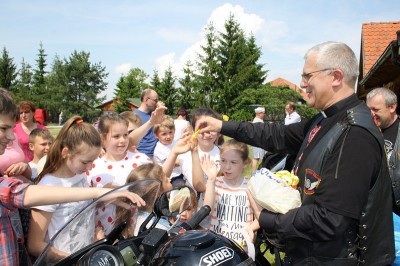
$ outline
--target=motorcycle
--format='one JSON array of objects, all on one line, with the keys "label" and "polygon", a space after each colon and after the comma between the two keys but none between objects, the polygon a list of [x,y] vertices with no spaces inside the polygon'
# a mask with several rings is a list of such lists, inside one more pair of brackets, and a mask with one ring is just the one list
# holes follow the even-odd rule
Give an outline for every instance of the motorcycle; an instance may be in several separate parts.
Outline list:
[{"label": "motorcycle", "polygon": [[[153,178],[134,182],[115,189],[90,203],[70,220],[50,241],[36,261],[34,265],[71,265],[84,266],[95,265],[99,266],[140,265],[261,265],[266,262],[255,261],[236,243],[212,231],[198,228],[201,221],[208,216],[211,210],[209,206],[203,206],[186,222],[180,221],[180,214],[190,206],[191,202],[187,192],[190,188],[184,187],[159,194],[161,183]],[[108,208],[112,208],[119,213],[123,213],[122,217],[117,215],[112,227],[107,230],[109,233],[102,235],[95,231],[96,221],[95,217]],[[126,190],[138,194],[145,200],[147,206],[139,207],[130,204],[125,198],[115,202],[104,201],[105,195],[122,190]],[[160,228],[159,224],[164,218],[177,220],[168,228]],[[127,234],[129,228],[139,228],[137,235]],[[140,218],[146,217],[141,224],[135,224]]]}]

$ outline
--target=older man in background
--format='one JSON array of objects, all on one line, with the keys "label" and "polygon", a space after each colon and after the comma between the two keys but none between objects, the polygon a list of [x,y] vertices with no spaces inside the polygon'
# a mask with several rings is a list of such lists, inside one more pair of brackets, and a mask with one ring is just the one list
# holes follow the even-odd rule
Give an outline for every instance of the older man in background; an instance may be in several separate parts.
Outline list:
[{"label": "older man in background", "polygon": [[[259,160],[263,158],[265,153],[264,149],[257,147],[253,146],[252,149],[253,153],[252,166],[252,173],[253,175],[256,171],[258,166]],[[253,123],[264,123],[265,113],[265,108],[263,107],[257,107],[255,110],[255,118],[253,119]]]}]

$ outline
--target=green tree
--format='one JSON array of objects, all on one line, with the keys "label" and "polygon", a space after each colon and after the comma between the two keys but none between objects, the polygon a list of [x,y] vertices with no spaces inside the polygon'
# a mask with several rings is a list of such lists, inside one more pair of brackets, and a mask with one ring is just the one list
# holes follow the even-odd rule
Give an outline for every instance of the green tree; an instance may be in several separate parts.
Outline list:
[{"label": "green tree", "polygon": [[63,111],[64,115],[66,113],[67,105],[67,101],[65,95],[68,89],[68,79],[66,73],[66,66],[64,62],[57,56],[56,56],[51,67],[50,71],[46,77],[46,84],[48,89],[48,93],[46,98],[45,105],[50,114],[50,120],[57,123],[59,114]]},{"label": "green tree", "polygon": [[221,113],[224,112],[234,113],[242,110],[231,104],[233,101],[238,98],[243,90],[250,89],[259,89],[265,80],[266,72],[262,70],[263,64],[258,64],[261,54],[261,50],[255,44],[255,39],[252,35],[247,41],[244,31],[240,28],[240,24],[236,20],[232,14],[225,23],[225,32],[220,34],[217,50],[220,73],[219,78],[221,85],[218,89],[217,93],[213,98],[217,100],[215,104],[215,110]]},{"label": "green tree", "polygon": [[159,89],[160,91],[161,84],[161,80],[159,75],[158,70],[154,70],[153,74],[151,78],[151,83],[150,81],[151,85],[152,89],[153,89],[158,93]]},{"label": "green tree", "polygon": [[116,100],[114,103],[114,107],[117,112],[121,112],[129,109],[127,100],[130,98],[140,98],[141,93],[144,88],[149,87],[145,80],[148,78],[148,74],[145,73],[145,71],[139,68],[132,68],[126,76],[121,76],[117,84],[117,89],[115,93]]},{"label": "green tree", "polygon": [[0,87],[7,89],[12,91],[12,86],[17,76],[16,66],[13,61],[13,58],[9,57],[8,51],[7,51],[5,47],[3,47],[2,56],[0,59]]},{"label": "green tree", "polygon": [[217,94],[218,88],[222,87],[221,86],[219,81],[220,79],[220,68],[217,56],[217,52],[216,47],[217,47],[218,35],[216,31],[215,27],[212,22],[206,27],[206,45],[201,46],[202,52],[198,54],[198,59],[196,62],[199,74],[195,76],[199,83],[199,86],[194,88],[196,89],[195,94],[201,96],[197,98],[195,105],[196,107],[204,106],[209,107],[215,109],[214,103],[215,103],[214,97],[218,96]]},{"label": "green tree", "polygon": [[37,54],[38,58],[36,60],[36,67],[34,70],[31,93],[31,100],[35,103],[36,107],[42,108],[46,108],[45,103],[47,99],[48,94],[45,81],[46,71],[45,69],[47,65],[46,60],[47,54],[45,54],[45,51],[43,47],[43,45],[40,41],[39,53]]},{"label": "green tree", "polygon": [[157,91],[159,98],[160,99],[164,102],[166,107],[168,108],[166,112],[166,113],[170,115],[174,114],[174,103],[176,99],[176,92],[177,90],[175,86],[176,77],[173,74],[171,66],[170,65],[164,73],[164,76],[161,81],[160,87]]},{"label": "green tree", "polygon": [[12,90],[15,96],[15,100],[18,102],[22,100],[30,100],[31,98],[32,78],[33,74],[31,69],[33,68],[28,64],[25,61],[23,57],[21,64],[21,66],[15,83],[13,87],[12,85]]},{"label": "green tree", "polygon": [[64,95],[65,101],[65,115],[68,117],[72,115],[81,115],[85,120],[90,121],[99,115],[99,111],[95,107],[102,103],[105,99],[105,97],[98,97],[99,93],[105,90],[107,85],[105,80],[109,74],[105,72],[105,68],[99,63],[92,64],[89,60],[90,53],[74,51],[69,58],[64,60],[66,78],[68,82]]},{"label": "green tree", "polygon": [[193,70],[193,64],[190,60],[185,63],[185,67],[183,69],[184,77],[179,79],[178,80],[181,87],[177,89],[177,96],[175,100],[175,106],[178,108],[183,107],[187,110],[192,110],[194,107],[195,99],[201,96],[195,94],[198,90],[198,83],[195,74]]}]

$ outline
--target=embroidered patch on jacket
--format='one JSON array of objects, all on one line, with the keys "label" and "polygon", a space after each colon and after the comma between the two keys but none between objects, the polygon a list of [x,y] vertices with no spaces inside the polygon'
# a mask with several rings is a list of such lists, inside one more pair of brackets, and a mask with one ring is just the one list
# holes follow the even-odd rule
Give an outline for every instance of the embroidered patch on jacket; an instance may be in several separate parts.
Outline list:
[{"label": "embroidered patch on jacket", "polygon": [[321,179],[312,169],[306,169],[305,181],[304,188],[304,193],[308,195],[311,195],[315,193],[315,189],[319,186]]}]

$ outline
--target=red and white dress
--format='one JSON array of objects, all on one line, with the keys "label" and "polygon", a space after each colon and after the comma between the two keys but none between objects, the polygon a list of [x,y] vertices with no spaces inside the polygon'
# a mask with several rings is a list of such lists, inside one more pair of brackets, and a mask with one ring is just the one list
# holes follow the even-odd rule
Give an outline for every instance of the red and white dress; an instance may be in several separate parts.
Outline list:
[{"label": "red and white dress", "polygon": [[[91,170],[86,172],[89,183],[91,187],[102,187],[109,184],[116,187],[126,184],[126,178],[132,170],[143,164],[154,162],[144,153],[134,153],[128,151],[124,159],[117,161],[109,161],[102,157],[95,160]],[[111,206],[99,208],[96,212],[96,226],[104,229],[106,233],[110,232],[114,225],[115,219],[115,205],[109,205]]]}]

